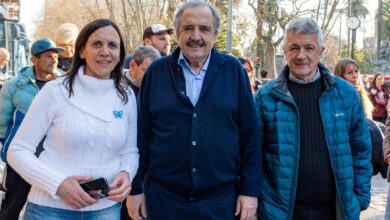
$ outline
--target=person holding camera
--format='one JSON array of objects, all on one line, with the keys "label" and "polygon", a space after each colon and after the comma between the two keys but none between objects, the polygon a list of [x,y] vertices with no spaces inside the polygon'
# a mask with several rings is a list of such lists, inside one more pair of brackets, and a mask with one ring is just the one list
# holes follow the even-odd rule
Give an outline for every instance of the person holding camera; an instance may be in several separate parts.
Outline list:
[{"label": "person holding camera", "polygon": [[[131,190],[131,181],[136,173],[138,165],[138,150],[136,144],[137,129],[136,131],[137,116],[135,95],[127,85],[123,83],[121,72],[125,56],[125,49],[122,37],[117,25],[109,19],[98,19],[86,25],[81,31],[76,41],[75,48],[75,54],[71,68],[65,76],[47,83],[34,100],[10,147],[7,159],[11,165],[32,187],[28,197],[28,202],[25,213],[25,220],[35,220],[42,219],[51,220],[58,219],[111,220],[120,219],[120,202],[124,200]],[[34,155],[35,147],[46,134],[46,138],[43,144],[44,150],[37,159]]]}]

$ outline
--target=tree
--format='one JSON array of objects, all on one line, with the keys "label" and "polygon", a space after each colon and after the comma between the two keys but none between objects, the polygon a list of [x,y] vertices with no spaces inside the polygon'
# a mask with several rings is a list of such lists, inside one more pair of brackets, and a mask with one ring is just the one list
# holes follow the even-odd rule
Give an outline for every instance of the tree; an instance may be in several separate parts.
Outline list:
[{"label": "tree", "polygon": [[[62,23],[67,22],[74,23],[80,28],[92,20],[100,18],[109,18],[118,24],[125,42],[126,50],[131,53],[135,48],[143,43],[142,38],[143,30],[149,25],[155,23],[160,23],[173,28],[174,14],[180,4],[186,0],[54,0],[50,1],[46,0],[46,4],[43,19],[38,21],[37,29],[34,36],[53,38],[56,28]],[[222,24],[224,24],[227,17],[227,0],[210,0],[219,10],[221,14]],[[226,26],[222,25],[222,29],[215,46],[220,50],[225,50],[226,44],[226,35],[227,31]],[[234,0],[233,3],[235,7],[239,4],[240,0]],[[233,47],[238,43],[237,39],[233,41]],[[172,38],[173,48],[176,44]]]},{"label": "tree", "polygon": [[[291,4],[292,11],[288,13],[286,9],[280,7],[282,1],[274,0],[257,0],[255,3],[255,0],[248,0],[248,4],[253,10],[256,16],[257,23],[256,34],[256,56],[262,57],[262,67],[268,70],[270,79],[276,77],[276,66],[275,59],[276,47],[279,46],[283,39],[283,35],[278,37],[278,30],[281,30],[283,32],[288,22],[293,19],[299,15],[304,14],[309,12],[301,10],[301,8],[304,2],[298,5],[296,1],[289,1],[285,4]],[[265,47],[265,51],[261,49]]]},{"label": "tree", "polygon": [[390,0],[384,0],[383,3],[382,14],[383,18],[382,22],[383,22],[381,26],[382,28],[382,35],[381,40],[384,41],[390,41]]},{"label": "tree", "polygon": [[344,10],[336,8],[339,6],[339,0],[326,0],[323,2],[319,0],[315,14],[315,19],[316,21],[319,25],[320,26],[325,38],[325,40],[333,28],[334,25],[340,15]]},{"label": "tree", "polygon": [[153,23],[161,23],[169,27],[173,27],[173,15],[179,3],[183,2],[183,0],[54,0],[50,1],[46,0],[46,4],[43,19],[38,21],[37,29],[34,36],[53,38],[55,30],[61,23],[68,22],[74,23],[81,28],[90,21],[100,18],[108,18],[116,22],[120,28],[124,39],[127,51],[132,52],[137,46],[142,44],[142,34],[144,29],[149,25]]}]

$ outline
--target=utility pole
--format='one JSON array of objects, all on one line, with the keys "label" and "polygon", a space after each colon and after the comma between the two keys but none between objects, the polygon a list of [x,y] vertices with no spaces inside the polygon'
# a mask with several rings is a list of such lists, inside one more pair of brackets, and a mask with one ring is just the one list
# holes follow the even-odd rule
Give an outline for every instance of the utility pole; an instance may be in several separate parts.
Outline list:
[{"label": "utility pole", "polygon": [[[348,27],[347,31],[348,29],[348,38],[347,42],[348,48],[348,54],[351,59],[351,45],[350,41],[351,37],[351,31]],[[351,7],[352,3],[351,0],[348,0],[348,9],[347,18],[351,16]]]},{"label": "utility pole", "polygon": [[349,56],[353,59],[355,58],[354,55],[356,44],[356,29],[352,29],[352,39],[351,43],[352,41],[351,46],[351,56]]},{"label": "utility pole", "polygon": [[383,6],[383,2],[382,0],[378,0],[377,18],[377,54],[377,58],[379,58],[380,54],[381,45],[382,35],[382,25],[383,21],[382,14],[383,14],[382,10]]},{"label": "utility pole", "polygon": [[343,22],[341,21],[343,20],[342,17],[342,12],[340,9],[339,11],[340,22],[339,27],[340,25],[339,30],[339,39],[338,46],[339,50],[338,48],[338,54],[340,58],[341,56],[341,40],[342,26]]},{"label": "utility pole", "polygon": [[228,0],[228,25],[227,36],[227,40],[226,51],[229,53],[233,52],[232,51],[232,0]]}]

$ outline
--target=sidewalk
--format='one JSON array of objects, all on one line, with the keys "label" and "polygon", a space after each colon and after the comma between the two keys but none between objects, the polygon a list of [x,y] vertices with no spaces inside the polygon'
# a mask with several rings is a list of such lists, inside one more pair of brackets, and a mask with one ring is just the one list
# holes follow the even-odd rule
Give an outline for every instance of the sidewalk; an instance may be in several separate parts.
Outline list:
[{"label": "sidewalk", "polygon": [[375,175],[377,176],[372,177],[371,186],[371,201],[370,205],[368,209],[362,212],[360,218],[363,220],[383,220],[384,218],[385,211],[386,207],[387,196],[388,184],[385,179],[382,179],[380,175]]}]

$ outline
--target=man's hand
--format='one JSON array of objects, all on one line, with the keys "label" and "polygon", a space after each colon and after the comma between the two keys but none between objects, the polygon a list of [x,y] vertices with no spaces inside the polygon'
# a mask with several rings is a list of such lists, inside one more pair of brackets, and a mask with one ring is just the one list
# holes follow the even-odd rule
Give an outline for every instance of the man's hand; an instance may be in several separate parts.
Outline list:
[{"label": "man's hand", "polygon": [[[143,218],[141,217],[146,218],[147,214],[146,207],[146,203],[144,194],[140,194],[138,195],[128,195],[127,197],[126,204],[128,211],[129,216],[134,220],[142,219]],[[141,212],[141,216],[139,215]]]},{"label": "man's hand", "polygon": [[74,209],[80,209],[93,204],[97,202],[98,201],[92,198],[81,188],[80,183],[82,181],[88,181],[92,180],[92,177],[86,176],[70,176],[65,179],[59,186],[57,190],[57,194],[63,201],[69,205]]},{"label": "man's hand", "polygon": [[390,166],[390,156],[386,158],[387,165],[388,163]]},{"label": "man's hand", "polygon": [[107,199],[115,201],[122,202],[126,197],[129,193],[131,189],[131,184],[129,178],[129,176],[127,172],[122,171],[118,173],[110,185],[109,184],[110,190]]},{"label": "man's hand", "polygon": [[253,219],[256,213],[258,204],[258,200],[257,197],[239,195],[237,200],[236,211],[235,215],[237,216],[240,215],[240,220],[248,220]]}]

